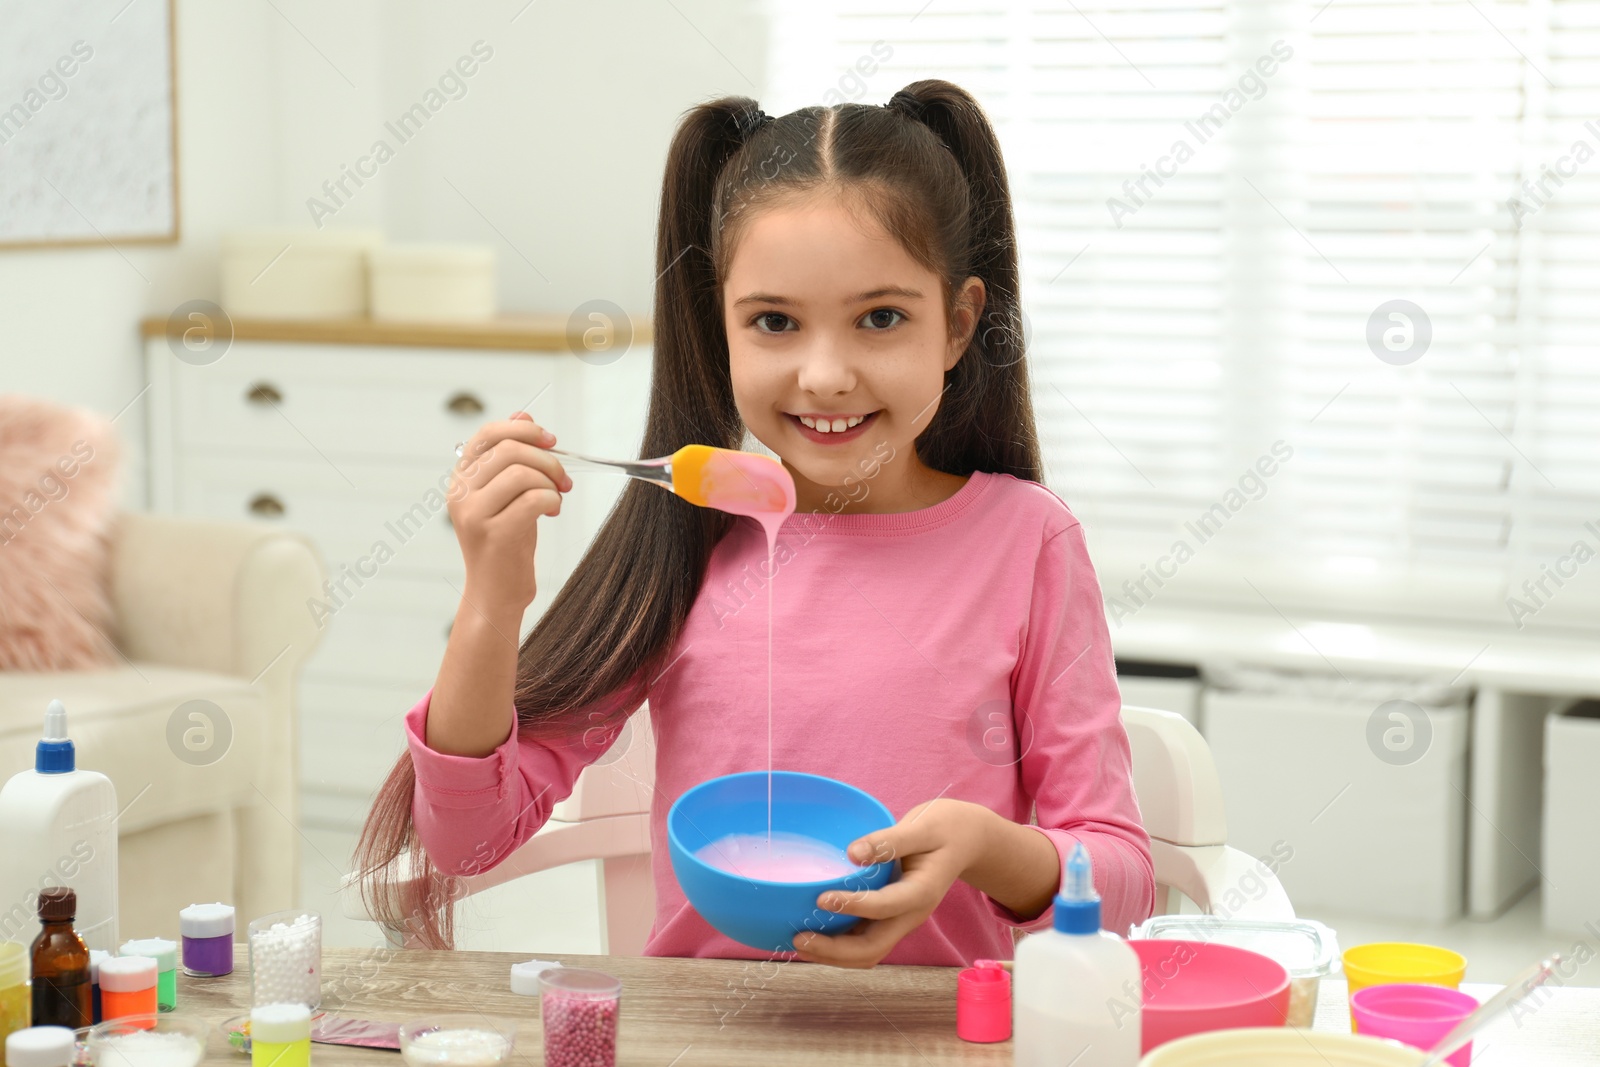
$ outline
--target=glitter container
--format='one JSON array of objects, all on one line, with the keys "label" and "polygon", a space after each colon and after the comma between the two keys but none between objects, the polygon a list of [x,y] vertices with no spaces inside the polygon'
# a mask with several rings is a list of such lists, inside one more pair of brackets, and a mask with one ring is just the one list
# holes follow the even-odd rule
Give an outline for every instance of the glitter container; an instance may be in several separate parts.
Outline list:
[{"label": "glitter container", "polygon": [[618,1017],[620,1012],[621,981],[600,971],[561,967],[546,970],[540,974],[541,1009],[544,1043],[544,1060],[546,1067],[615,1067]]},{"label": "glitter container", "polygon": [[158,966],[154,958],[126,955],[107,958],[101,961],[98,968],[102,997],[102,1012],[105,1022],[131,1017],[153,1016],[159,1012],[158,991]]},{"label": "glitter container", "polygon": [[182,965],[185,974],[194,977],[215,977],[232,973],[234,960],[233,941],[235,930],[235,909],[230,905],[219,903],[193,904],[180,910],[179,919],[182,944]]},{"label": "glitter container", "polygon": [[31,986],[29,981],[31,956],[28,946],[12,941],[0,941],[0,1043],[12,1032],[29,1028],[32,1022]]},{"label": "glitter container", "polygon": [[251,1058],[253,1067],[309,1067],[311,1054],[311,1036],[312,1030],[310,1010],[304,1003],[260,1003],[253,1007],[250,1016]]},{"label": "glitter container", "polygon": [[119,956],[134,956],[147,957],[157,962],[157,998],[159,1011],[175,1011],[177,1000],[176,974],[177,968],[177,942],[162,938],[149,938],[125,941],[119,948]]},{"label": "glitter container", "polygon": [[104,950],[90,949],[90,960],[91,1002],[92,1006],[91,1017],[91,1025],[103,1021],[102,991],[100,986],[99,969],[100,965],[104,960],[112,957],[111,953]]}]

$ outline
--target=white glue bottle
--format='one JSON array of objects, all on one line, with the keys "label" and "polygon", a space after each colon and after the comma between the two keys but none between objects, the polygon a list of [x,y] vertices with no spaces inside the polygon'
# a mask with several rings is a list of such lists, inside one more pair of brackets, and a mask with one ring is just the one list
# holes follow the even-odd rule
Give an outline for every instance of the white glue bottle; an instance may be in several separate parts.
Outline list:
[{"label": "white glue bottle", "polygon": [[1141,1017],[1137,994],[1141,987],[1140,965],[1135,951],[1123,940],[1100,928],[1100,900],[1094,889],[1090,858],[1080,842],[1069,855],[1062,891],[1054,898],[1054,927],[1025,936],[1016,947],[1013,969],[1014,1065],[1022,1067],[1135,1067],[1141,1056]]},{"label": "white glue bottle", "polygon": [[41,888],[64,885],[76,891],[77,911],[74,926],[88,947],[116,954],[120,942],[117,927],[117,802],[114,784],[102,773],[75,768],[75,749],[67,733],[66,712],[59,700],[52,700],[46,712],[43,735],[36,748],[35,769],[18,772],[0,788],[0,873],[0,939],[30,943],[38,932],[36,905]]}]

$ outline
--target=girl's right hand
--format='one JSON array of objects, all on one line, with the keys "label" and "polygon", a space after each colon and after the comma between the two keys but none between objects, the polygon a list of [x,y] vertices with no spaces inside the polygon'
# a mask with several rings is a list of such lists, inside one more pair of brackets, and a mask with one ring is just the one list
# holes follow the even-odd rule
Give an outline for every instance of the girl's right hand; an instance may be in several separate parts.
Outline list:
[{"label": "girl's right hand", "polygon": [[543,449],[555,444],[554,435],[534,422],[526,412],[518,411],[506,420],[487,423],[466,443],[452,479],[447,509],[463,553],[466,571],[464,598],[477,610],[505,620],[516,628],[536,594],[535,555],[538,516],[559,514],[563,495],[573,484],[555,455]]}]

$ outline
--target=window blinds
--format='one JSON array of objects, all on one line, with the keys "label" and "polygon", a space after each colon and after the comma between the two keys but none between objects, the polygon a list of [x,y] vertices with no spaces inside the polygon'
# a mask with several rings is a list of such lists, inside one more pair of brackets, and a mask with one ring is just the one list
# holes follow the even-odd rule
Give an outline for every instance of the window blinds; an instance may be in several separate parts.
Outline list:
[{"label": "window blinds", "polygon": [[995,123],[1007,156],[1018,221],[1034,395],[1051,484],[1088,526],[1107,594],[1154,567],[1181,590],[1179,545],[1198,560],[1187,593],[1258,596],[1240,580],[1263,573],[1302,602],[1335,601],[1355,575],[1365,595],[1412,614],[1454,616],[1461,603],[1443,590],[1464,588],[1504,617],[1504,598],[1582,539],[1600,541],[1600,0],[1384,0],[1221,0],[878,2],[773,5],[766,110],[846,99],[877,103],[917,77],[945,77],[975,93]]}]

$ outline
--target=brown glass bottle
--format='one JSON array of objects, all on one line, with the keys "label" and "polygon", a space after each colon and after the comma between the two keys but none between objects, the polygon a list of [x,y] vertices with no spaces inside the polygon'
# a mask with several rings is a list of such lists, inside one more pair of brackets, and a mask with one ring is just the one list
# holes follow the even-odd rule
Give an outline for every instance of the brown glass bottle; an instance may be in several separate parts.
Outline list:
[{"label": "brown glass bottle", "polygon": [[32,944],[32,1006],[34,1026],[57,1025],[77,1029],[91,1025],[92,992],[89,949],[73,927],[76,910],[76,891],[63,887],[47,887],[39,893],[38,912],[43,929]]}]

